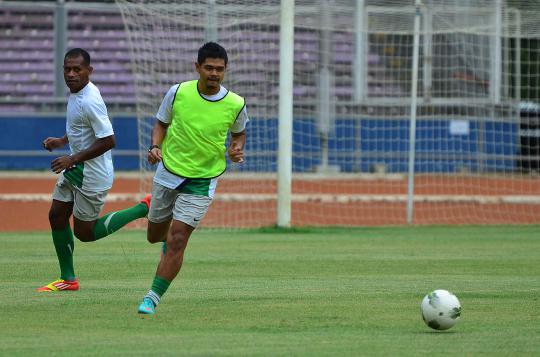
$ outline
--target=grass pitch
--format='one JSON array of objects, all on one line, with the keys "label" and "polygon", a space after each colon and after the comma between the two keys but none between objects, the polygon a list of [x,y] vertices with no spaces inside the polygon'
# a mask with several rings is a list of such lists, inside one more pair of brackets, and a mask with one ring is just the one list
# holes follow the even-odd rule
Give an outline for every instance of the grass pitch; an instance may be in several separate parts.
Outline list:
[{"label": "grass pitch", "polygon": [[[144,231],[123,231],[95,243],[75,243],[75,262],[81,285],[80,292],[38,293],[33,289],[58,277],[58,267],[50,235],[46,233],[0,233],[0,312],[0,356],[63,355],[67,356],[150,355],[250,355],[340,355],[540,355],[540,226],[461,227],[365,228],[355,229],[303,229],[291,232],[273,230],[232,232],[199,231],[195,233],[188,247],[183,269],[162,300],[155,316],[143,318],[136,313],[139,302],[150,286],[158,259],[160,246],[146,243]],[[423,296],[438,287],[457,294],[464,312],[457,325],[445,332],[430,330],[422,321],[419,308]]]}]

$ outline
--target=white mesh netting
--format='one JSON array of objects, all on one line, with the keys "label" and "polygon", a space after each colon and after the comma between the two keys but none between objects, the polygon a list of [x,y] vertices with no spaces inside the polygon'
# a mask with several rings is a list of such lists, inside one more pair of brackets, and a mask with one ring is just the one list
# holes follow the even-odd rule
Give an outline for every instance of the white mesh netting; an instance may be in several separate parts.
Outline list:
[{"label": "white mesh netting", "polygon": [[[370,225],[407,223],[407,200],[413,198],[412,224],[477,223],[533,223],[539,220],[540,188],[538,177],[539,152],[538,93],[540,27],[540,4],[534,1],[421,1],[417,7],[414,1],[295,1],[292,225]],[[216,40],[229,52],[229,66],[224,85],[245,97],[251,121],[248,126],[247,160],[243,166],[231,166],[220,182],[214,204],[204,222],[205,227],[255,227],[276,224],[280,3],[276,1],[157,1],[117,0],[129,35],[136,88],[142,172],[141,191],[148,191],[153,170],[145,160],[155,113],[166,90],[174,83],[195,78],[194,63],[198,49],[205,41]],[[420,18],[418,56],[418,93],[411,93],[414,40],[414,20],[417,13]],[[412,107],[415,111],[414,165],[409,165],[409,152]]]}]

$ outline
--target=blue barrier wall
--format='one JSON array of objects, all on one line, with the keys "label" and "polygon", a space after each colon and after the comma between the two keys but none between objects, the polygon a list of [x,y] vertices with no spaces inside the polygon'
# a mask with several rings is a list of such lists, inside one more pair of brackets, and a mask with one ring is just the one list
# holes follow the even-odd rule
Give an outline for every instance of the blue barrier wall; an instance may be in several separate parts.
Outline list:
[{"label": "blue barrier wall", "polygon": [[[450,133],[448,120],[422,120],[417,123],[416,172],[453,172],[464,168],[473,171],[510,171],[516,169],[513,157],[519,150],[519,129],[517,124],[494,122],[483,122],[483,131],[478,122],[471,122],[468,134],[456,136]],[[409,124],[407,120],[379,120],[372,118],[358,121],[341,119],[336,121],[328,144],[330,165],[338,165],[342,172],[369,172],[375,164],[385,164],[388,172],[406,172],[408,161]],[[58,153],[49,153],[42,149],[41,143],[47,136],[62,136],[65,131],[65,118],[60,116],[35,116],[31,117],[0,117],[0,132],[2,136],[0,143],[0,169],[20,169],[45,170],[49,168],[50,162]],[[248,126],[248,161],[239,169],[247,171],[275,172],[277,167],[277,119],[252,119]],[[293,171],[298,172],[312,172],[321,162],[321,147],[315,121],[308,119],[295,119],[294,124],[293,149]],[[118,146],[112,151],[116,170],[137,170],[139,165],[137,153],[138,147],[136,118],[116,116],[112,119]],[[9,149],[20,153],[15,156],[6,154]],[[28,153],[27,150],[36,150],[38,154]]]},{"label": "blue barrier wall", "polygon": [[[2,136],[0,143],[0,169],[35,170],[49,170],[51,160],[67,151],[63,150],[50,152],[43,149],[42,142],[46,137],[62,137],[65,133],[65,117],[57,116],[42,116],[36,117],[21,116],[17,117],[0,117],[0,132]],[[116,170],[137,170],[139,166],[137,153],[138,147],[136,118],[131,117],[114,117],[112,121],[117,143],[113,156]],[[119,150],[134,150],[134,152],[120,155],[114,153]],[[6,151],[15,151],[19,153],[15,156],[2,153]],[[35,154],[24,152],[29,150],[36,150]]]}]

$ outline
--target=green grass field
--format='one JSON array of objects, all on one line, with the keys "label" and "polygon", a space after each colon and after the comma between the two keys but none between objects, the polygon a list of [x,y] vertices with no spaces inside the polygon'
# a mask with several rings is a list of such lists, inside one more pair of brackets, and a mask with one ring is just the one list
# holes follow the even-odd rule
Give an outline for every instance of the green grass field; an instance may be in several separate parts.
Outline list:
[{"label": "green grass field", "polygon": [[[76,243],[75,262],[81,285],[80,292],[38,294],[33,289],[58,277],[58,268],[50,235],[45,233],[0,233],[1,318],[0,323],[0,356],[77,355],[207,355],[251,356],[262,355],[332,355],[337,356],[360,355],[540,355],[540,226],[477,226],[473,227],[436,227],[297,230],[293,232],[267,231],[218,232],[200,231],[195,233],[188,248],[183,269],[166,294],[153,317],[141,318],[136,312],[139,302],[149,288],[154,274],[160,247],[146,243],[144,231],[123,231],[96,243]],[[456,326],[444,333],[431,330],[422,321],[418,307],[424,295],[435,288],[449,289],[460,298],[463,310],[461,319]]]}]

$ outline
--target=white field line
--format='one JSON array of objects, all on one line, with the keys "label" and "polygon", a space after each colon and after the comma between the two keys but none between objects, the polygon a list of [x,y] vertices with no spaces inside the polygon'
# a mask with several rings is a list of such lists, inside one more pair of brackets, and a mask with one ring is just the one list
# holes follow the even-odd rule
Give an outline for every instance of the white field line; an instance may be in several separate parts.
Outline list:
[{"label": "white field line", "polygon": [[[540,196],[510,195],[487,196],[481,195],[414,195],[414,202],[441,203],[467,203],[490,204],[499,204],[503,203],[514,204],[540,204]],[[336,203],[375,202],[400,203],[407,201],[407,195],[376,195],[354,194],[292,194],[292,201],[302,203],[313,203],[317,202],[326,203]],[[222,202],[254,202],[277,201],[277,194],[254,194],[228,193],[226,194],[216,194],[213,201]],[[52,198],[50,194],[37,194],[30,193],[26,194],[0,194],[0,201],[35,202],[50,202]],[[135,202],[139,201],[143,197],[137,193],[112,193],[107,196],[107,202],[122,202],[126,201]]]},{"label": "white field line", "polygon": [[[336,173],[332,172],[326,173],[293,173],[293,179],[310,181],[329,180],[355,180],[370,181],[374,180],[395,181],[405,181],[408,175],[401,173],[352,173],[342,172]],[[451,178],[457,181],[464,179],[494,179],[525,180],[536,181],[540,177],[540,173],[535,172],[526,175],[517,173],[474,174],[468,173],[460,174],[456,173],[452,174],[419,174],[415,177],[445,178],[446,179]],[[0,179],[26,178],[47,179],[55,180],[59,176],[49,171],[24,171],[0,170]],[[243,172],[227,171],[219,180],[277,180],[277,173],[255,172]],[[149,172],[142,174],[138,171],[115,171],[115,178],[139,180],[143,179],[150,180],[154,177],[154,172]]]}]

